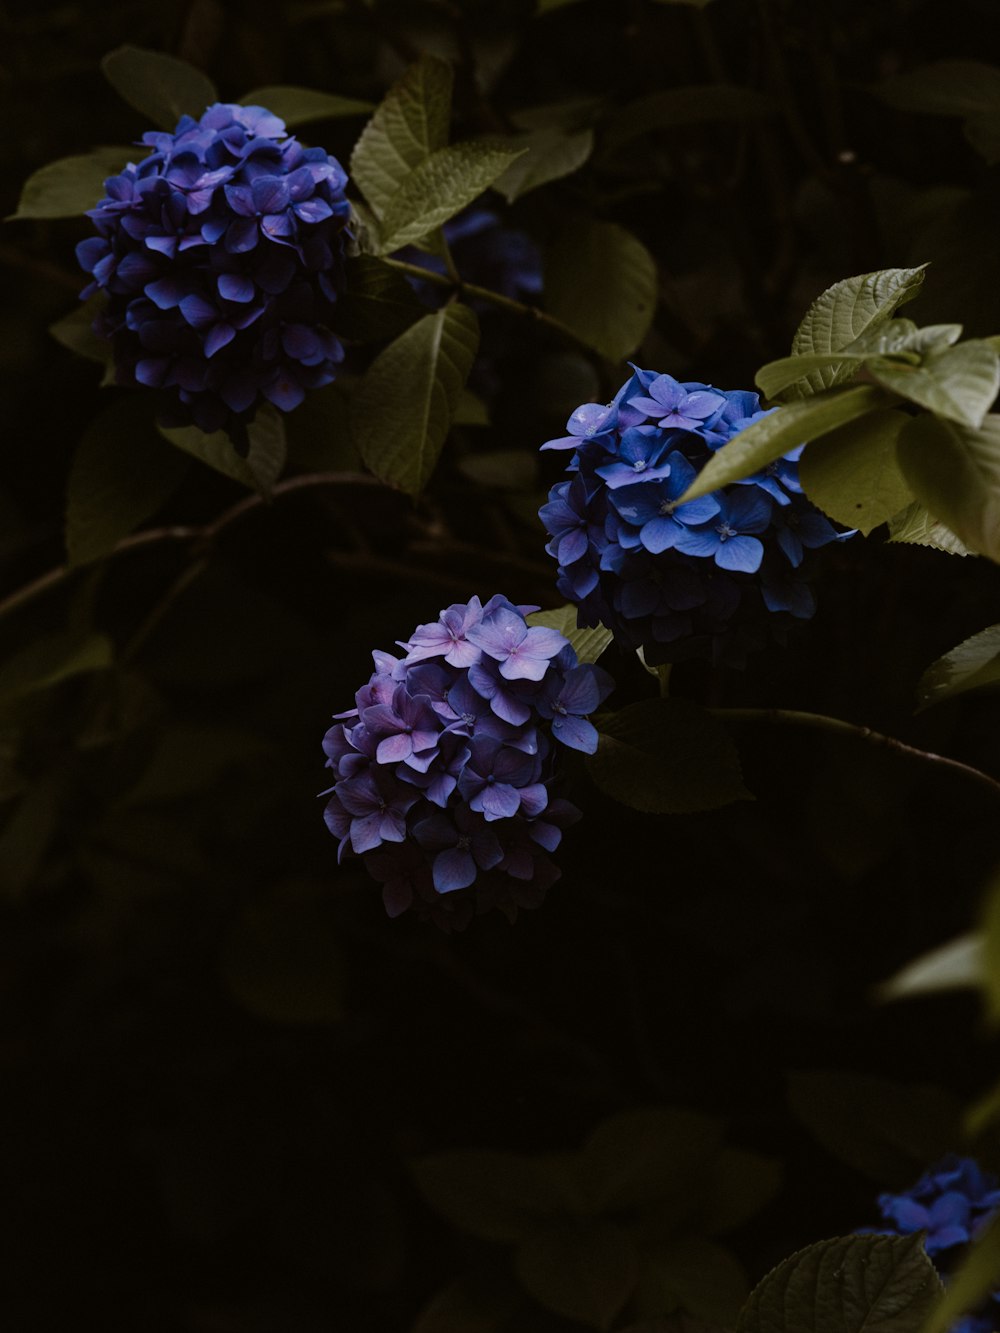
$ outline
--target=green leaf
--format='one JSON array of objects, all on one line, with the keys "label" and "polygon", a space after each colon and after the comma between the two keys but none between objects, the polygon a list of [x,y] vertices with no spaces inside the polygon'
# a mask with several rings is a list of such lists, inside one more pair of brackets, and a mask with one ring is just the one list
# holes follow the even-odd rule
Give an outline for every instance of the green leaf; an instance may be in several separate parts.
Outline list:
[{"label": "green leaf", "polygon": [[964,136],[969,144],[990,165],[996,165],[1000,160],[1000,107],[992,111],[971,117],[966,120],[963,129]]},{"label": "green leaf", "polygon": [[[887,323],[899,305],[915,296],[923,282],[925,265],[917,268],[883,270],[846,279],[829,288],[812,303],[794,337],[791,348],[793,355],[826,355],[845,351],[858,339]],[[854,366],[849,363],[811,372],[798,388],[795,396],[800,397],[821,392],[850,377]]]},{"label": "green leaf", "polygon": [[843,371],[842,378],[847,378],[847,371],[858,368],[865,359],[861,353],[847,353],[825,354],[821,353],[786,357],[768,363],[760,369],[755,377],[755,383],[767,399],[777,399],[784,391],[815,372],[831,372],[838,374]]},{"label": "green leaf", "polygon": [[657,276],[655,262],[641,241],[616,223],[586,220],[571,223],[557,235],[545,254],[545,302],[547,310],[587,344],[610,360],[619,361],[635,351],[649,330],[655,310],[657,294]]},{"label": "green leaf", "polygon": [[632,1294],[637,1276],[636,1256],[628,1236],[621,1228],[610,1222],[598,1222],[590,1225],[568,1226],[541,1231],[529,1238],[519,1247],[515,1259],[515,1271],[523,1287],[548,1310],[598,1330],[608,1330]]},{"label": "green leaf", "polygon": [[748,1294],[748,1282],[743,1268],[730,1251],[718,1243],[699,1237],[693,1237],[665,1246],[658,1246],[640,1260],[641,1270],[633,1301],[636,1313],[643,1317],[663,1316],[679,1308],[701,1319],[725,1328],[732,1327]]},{"label": "green leaf", "polygon": [[996,875],[992,885],[986,896],[982,917],[982,967],[980,981],[984,989],[987,1021],[995,1025],[1000,1024],[1000,875]]},{"label": "green leaf", "polygon": [[901,435],[898,446],[898,457],[903,474],[917,500],[950,528],[970,550],[1000,561],[1000,416],[987,416],[978,430],[923,414],[911,420]]},{"label": "green leaf", "polygon": [[48,327],[49,333],[58,342],[72,352],[103,365],[106,371],[102,384],[113,383],[113,356],[112,345],[109,339],[99,336],[92,327],[95,317],[105,303],[103,296],[94,296]]},{"label": "green leaf", "polygon": [[924,1249],[921,1234],[903,1237],[870,1235],[845,1237],[822,1241],[794,1254],[769,1273],[753,1291],[736,1324],[737,1333],[914,1333],[940,1297],[942,1283]]},{"label": "green leaf", "polygon": [[827,392],[805,400],[786,404],[741,431],[712,456],[678,503],[683,503],[753,474],[799,445],[813,440],[888,405],[893,399],[877,386],[859,385]]},{"label": "green leaf", "polygon": [[50,688],[73,676],[107,669],[112,664],[113,652],[111,641],[103,634],[71,630],[37,638],[20,650],[9,656],[0,668],[0,700],[7,701]]},{"label": "green leaf", "polygon": [[915,502],[889,520],[890,542],[922,545],[963,557],[971,553],[954,533],[919,504]]},{"label": "green leaf", "polygon": [[892,318],[885,324],[878,326],[863,334],[850,345],[848,350],[852,353],[876,354],[883,355],[910,351],[920,355],[954,344],[961,336],[964,326],[957,324],[941,324],[918,327],[910,319]]},{"label": "green leaf", "polygon": [[91,423],[81,440],[70,471],[67,495],[66,542],[70,565],[81,565],[109,554],[119,542],[161,507],[180,483],[188,464],[185,458],[165,443],[154,426],[148,405],[139,395],[117,400]]},{"label": "green leaf", "polygon": [[968,691],[997,686],[1000,682],[1000,625],[993,625],[963,641],[932,664],[923,674],[917,688],[921,709],[925,708]]},{"label": "green leaf", "polygon": [[479,339],[477,317],[466,307],[455,302],[432,314],[426,315],[381,352],[358,385],[351,404],[352,433],[366,466],[381,480],[414,496],[421,492],[430,478],[444,443],[460,393],[474,361]]},{"label": "green leaf", "polygon": [[677,1222],[690,1212],[697,1186],[722,1148],[722,1124],[717,1119],[680,1108],[657,1107],[622,1112],[607,1119],[592,1134],[583,1151],[581,1170],[593,1210],[600,1213],[616,1212],[654,1203],[672,1205]]},{"label": "green leaf", "polygon": [[18,901],[37,876],[49,847],[59,828],[62,806],[67,792],[71,789],[73,773],[68,763],[61,763],[50,769],[35,780],[18,802],[0,834],[0,897],[9,904]]},{"label": "green leaf", "polygon": [[384,204],[379,248],[381,253],[388,253],[420,241],[488,189],[525,150],[507,147],[499,141],[482,140],[456,144],[438,150],[410,171],[398,189]]},{"label": "green leaf", "polygon": [[427,307],[420,301],[413,288],[402,274],[374,256],[362,254],[346,263],[347,291],[338,298],[336,309],[336,330],[348,339],[361,342],[376,341],[396,337],[427,312]]},{"label": "green leaf", "polygon": [[[462,461],[468,463],[474,458],[482,461],[489,460],[496,465],[492,473],[498,485],[513,489],[521,489],[534,483],[537,470],[534,455],[526,455],[523,450],[498,450],[488,454],[473,455]],[[466,386],[461,391],[453,416],[453,424],[465,426],[488,426],[490,422],[489,411],[485,401]],[[507,469],[505,483],[499,479],[498,470],[501,465]],[[488,473],[490,468],[482,470]]]},{"label": "green leaf", "polygon": [[942,1089],[925,1085],[900,1084],[878,1077],[845,1071],[817,1070],[792,1073],[788,1081],[790,1110],[832,1155],[886,1187],[904,1184],[957,1142],[960,1129],[960,1106],[956,1098]]},{"label": "green leaf", "polygon": [[579,1206],[573,1189],[572,1159],[567,1156],[527,1156],[509,1152],[463,1149],[422,1157],[409,1165],[414,1183],[432,1209],[462,1231],[487,1240],[504,1243],[517,1242],[558,1217],[571,1215]]},{"label": "green leaf", "polygon": [[336,95],[317,90],[295,86],[269,85],[251,91],[240,98],[240,104],[246,106],[262,106],[283,120],[288,128],[292,129],[304,124],[322,120],[343,118],[370,113],[374,108],[371,102]]},{"label": "green leaf", "polygon": [[913,960],[879,987],[880,999],[893,1000],[920,994],[979,986],[984,979],[983,952],[983,941],[978,935],[970,933],[962,936]]},{"label": "green leaf", "polygon": [[753,799],[743,784],[737,748],[722,723],[699,706],[683,699],[648,699],[601,718],[599,750],[586,761],[591,778],[602,791],[634,809],[654,813],[685,813],[718,808],[737,800]]},{"label": "green leaf", "polygon": [[970,340],[951,347],[931,351],[918,366],[886,358],[870,358],[865,362],[867,372],[874,380],[907,399],[943,418],[978,429],[1000,391],[1000,355],[986,340]]},{"label": "green leaf", "polygon": [[595,663],[610,644],[613,637],[612,632],[601,626],[594,628],[577,628],[577,607],[571,603],[557,609],[532,613],[527,618],[528,625],[537,625],[554,629],[565,636],[574,648],[580,663]]},{"label": "green leaf", "polygon": [[971,1312],[981,1305],[1000,1284],[1000,1214],[994,1218],[989,1226],[979,1234],[972,1248],[957,1268],[951,1271],[947,1288],[943,1298],[935,1308],[919,1333],[946,1333],[961,1315]]},{"label": "green leaf", "polygon": [[246,458],[238,454],[229,436],[223,431],[207,434],[196,427],[158,427],[160,434],[176,447],[205,463],[215,470],[266,496],[284,468],[287,447],[283,417],[271,404],[261,406],[248,428],[249,448]]},{"label": "green leaf", "polygon": [[198,69],[175,57],[129,45],[123,45],[105,56],[101,62],[102,72],[122,98],[159,128],[173,132],[179,119],[186,114],[198,119],[208,107],[219,100],[218,93],[212,81]]},{"label": "green leaf", "polygon": [[453,77],[450,65],[425,54],[392,87],[359,137],[352,154],[349,174],[364,196],[376,217],[380,218],[388,203],[416,167],[448,142]]},{"label": "green leaf", "polygon": [[1000,69],[977,61],[963,60],[947,60],[926,64],[883,81],[876,89],[878,96],[887,103],[899,109],[921,113],[966,117],[1000,110]]},{"label": "green leaf", "polygon": [[120,173],[127,162],[136,160],[145,155],[145,148],[139,152],[133,147],[101,147],[87,153],[59,159],[41,168],[30,176],[23,186],[17,209],[7,220],[64,218],[78,216],[95,207],[104,194],[103,183],[108,177]]},{"label": "green leaf", "polygon": [[875,528],[886,522],[912,501],[912,495],[897,462],[896,445],[900,434],[909,419],[906,414],[892,409],[873,413],[826,435],[820,448],[808,448],[801,458],[799,476],[808,498],[829,516],[847,527],[859,529],[866,536]]},{"label": "green leaf", "polygon": [[457,1280],[440,1292],[424,1307],[411,1333],[521,1333],[526,1327],[528,1298],[508,1279],[490,1272],[468,1275]]},{"label": "green leaf", "polygon": [[605,153],[615,151],[623,144],[646,133],[719,121],[757,120],[774,114],[776,108],[772,100],[756,89],[727,84],[708,84],[674,87],[654,93],[628,104],[611,117],[602,136],[602,148]]},{"label": "green leaf", "polygon": [[712,1162],[707,1175],[698,1190],[700,1204],[697,1229],[709,1235],[728,1232],[742,1225],[762,1209],[777,1194],[782,1182],[782,1169],[779,1162],[754,1152],[735,1148],[724,1148]]},{"label": "green leaf", "polygon": [[570,133],[556,128],[546,128],[509,140],[510,149],[523,151],[523,155],[513,162],[495,182],[494,188],[511,203],[532,190],[552,181],[564,178],[583,166],[593,152],[594,138],[592,130],[585,129]]}]

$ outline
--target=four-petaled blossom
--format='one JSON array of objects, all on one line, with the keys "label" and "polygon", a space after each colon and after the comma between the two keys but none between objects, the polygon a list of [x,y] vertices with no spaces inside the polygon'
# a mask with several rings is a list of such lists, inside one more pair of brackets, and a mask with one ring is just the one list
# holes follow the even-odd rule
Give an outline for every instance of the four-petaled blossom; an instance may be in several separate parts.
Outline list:
[{"label": "four-petaled blossom", "polygon": [[523,617],[516,612],[498,607],[467,632],[469,641],[499,663],[500,674],[507,680],[526,679],[539,682],[544,676],[550,661],[565,647],[566,641],[557,631],[541,627],[528,627]]}]

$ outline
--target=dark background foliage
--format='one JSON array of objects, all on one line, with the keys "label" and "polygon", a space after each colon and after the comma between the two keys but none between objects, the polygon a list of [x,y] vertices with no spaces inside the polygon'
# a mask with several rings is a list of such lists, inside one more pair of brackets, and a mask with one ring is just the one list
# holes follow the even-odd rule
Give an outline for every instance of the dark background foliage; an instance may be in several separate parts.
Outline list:
[{"label": "dark background foliage", "polygon": [[[647,1105],[679,1105],[724,1116],[731,1142],[782,1159],[785,1183],[770,1205],[731,1240],[752,1279],[797,1247],[874,1221],[873,1194],[909,1183],[921,1166],[885,1148],[885,1178],[840,1163],[789,1104],[787,1075],[817,1068],[937,1085],[963,1104],[985,1088],[996,1065],[971,995],[875,1006],[872,988],[915,955],[968,929],[996,855],[996,798],[961,775],[850,740],[746,725],[738,734],[752,802],[697,816],[643,816],[611,802],[573,772],[584,817],[559,852],[564,876],[538,913],[482,919],[455,938],[383,914],[377,888],[337,859],[314,794],[325,785],[319,738],[370,671],[370,658],[451,601],[500,590],[516,600],[556,601],[534,511],[559,464],[534,452],[578,402],[614,392],[615,378],[546,334],[492,315],[491,426],[458,428],[426,497],[418,503],[386,490],[301,490],[227,525],[187,588],[176,585],[198,550],[168,540],[81,572],[0,620],[2,655],[67,626],[92,625],[116,644],[118,666],[0,702],[0,869],[5,1271],[0,1306],[4,1327],[244,1333],[408,1329],[436,1290],[503,1251],[459,1234],[426,1207],[407,1168],[421,1154],[465,1147],[574,1151],[606,1115]],[[807,303],[847,273],[933,261],[914,319],[962,321],[971,336],[1000,332],[998,177],[962,138],[960,121],[895,111],[874,94],[880,80],[934,58],[1000,59],[990,0],[717,1],[704,9],[634,0],[583,0],[540,16],[519,3],[12,3],[0,12],[5,109],[3,212],[13,211],[23,178],[51,158],[137,137],[146,127],[100,77],[99,57],[123,41],[179,55],[209,71],[227,99],[262,84],[295,83],[374,101],[421,49],[456,60],[456,120],[464,136],[509,128],[511,111],[548,102],[596,99],[607,113],[675,84],[735,82],[768,91],[781,109],[773,119],[688,125],[601,147],[583,172],[519,201],[507,216],[542,242],[568,212],[621,222],[642,239],[660,266],[660,306],[638,363],[735,389],[786,348]],[[816,621],[739,673],[678,666],[676,692],[706,703],[806,708],[861,722],[995,772],[1000,703],[976,696],[913,719],[914,685],[929,661],[998,616],[1000,572],[989,562],[885,543],[882,531],[827,555]],[[74,305],[82,221],[11,223],[2,238],[4,415],[0,540],[11,591],[61,562],[65,481],[76,444],[112,391],[46,330]],[[355,467],[336,390],[289,419],[292,470]],[[157,524],[207,524],[244,495],[234,483],[193,464]],[[639,667],[610,650],[619,706],[652,688]],[[358,119],[310,127],[308,137],[348,161]],[[479,455],[516,451],[501,487],[475,478]],[[538,1312],[538,1329],[578,1326]]]}]

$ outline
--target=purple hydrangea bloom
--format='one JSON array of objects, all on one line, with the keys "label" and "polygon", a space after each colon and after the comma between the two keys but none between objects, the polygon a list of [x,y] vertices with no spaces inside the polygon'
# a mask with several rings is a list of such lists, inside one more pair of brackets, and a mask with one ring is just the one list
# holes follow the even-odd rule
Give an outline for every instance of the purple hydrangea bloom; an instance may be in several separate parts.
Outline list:
[{"label": "purple hydrangea bloom", "polygon": [[77,246],[78,263],[92,277],[82,296],[103,292],[108,298],[94,328],[112,341],[118,381],[164,390],[172,420],[193,422],[206,432],[224,428],[239,440],[258,407],[267,400],[283,412],[293,410],[309,390],[331,382],[344,351],[328,327],[342,279],[344,229],[349,215],[344,168],[321,148],[303,148],[278,118],[262,108],[216,103],[197,120],[184,115],[173,133],[154,131],[142,136],[148,155],[105,182],[106,196],[89,214],[98,233]]},{"label": "purple hydrangea bloom", "polygon": [[580,626],[606,625],[624,647],[640,648],[651,665],[699,655],[737,666],[771,638],[781,639],[793,621],[809,619],[816,607],[812,591],[801,570],[807,552],[844,537],[805,497],[798,479],[799,446],[758,474],[681,506],[677,502],[716,449],[765,414],[755,392],[727,391],[633,367],[633,374],[608,405],[589,403],[577,409],[566,424],[569,434],[541,445],[543,450],[573,450],[565,480],[554,485],[539,513],[550,539],[545,549],[558,563],[557,588],[577,606]]},{"label": "purple hydrangea bloom", "polygon": [[393,917],[409,909],[451,930],[465,925],[473,913],[495,905],[513,919],[519,907],[536,907],[559,872],[549,858],[577,811],[551,794],[563,747],[592,753],[598,736],[588,716],[612,690],[612,679],[596,665],[579,664],[571,644],[555,630],[527,624],[525,615],[536,608],[517,606],[499,594],[484,604],[477,598],[445,608],[435,622],[418,626],[403,647],[405,658],[375,652],[373,676],[355,695],[355,708],[339,715],[322,743],[335,782],[326,794],[325,822],[340,844],[339,856],[355,854],[382,885],[386,911]]}]

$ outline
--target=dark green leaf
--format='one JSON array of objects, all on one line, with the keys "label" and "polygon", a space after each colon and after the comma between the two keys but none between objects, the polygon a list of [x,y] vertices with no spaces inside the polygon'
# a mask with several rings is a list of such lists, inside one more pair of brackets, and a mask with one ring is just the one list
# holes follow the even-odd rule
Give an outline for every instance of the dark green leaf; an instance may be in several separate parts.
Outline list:
[{"label": "dark green leaf", "polygon": [[218,93],[213,83],[204,73],[187,63],[172,56],[129,45],[123,45],[105,56],[101,63],[102,72],[123,99],[158,128],[173,131],[179,119],[185,114],[198,118],[211,105],[218,101]]},{"label": "dark green leaf", "polygon": [[284,467],[287,446],[283,418],[269,403],[260,408],[248,428],[249,450],[245,458],[238,454],[229,436],[223,431],[207,434],[196,427],[158,427],[161,434],[172,444],[226,476],[266,495]]},{"label": "dark green leaf", "polygon": [[[923,282],[925,265],[917,268],[883,270],[843,280],[825,291],[812,304],[794,336],[791,350],[794,355],[826,355],[845,351],[856,340],[886,324],[899,306],[916,295]],[[810,373],[796,388],[795,396],[800,397],[821,392],[850,377],[854,366],[849,363]]]},{"label": "dark green leaf", "polygon": [[99,336],[92,327],[95,316],[105,303],[102,295],[90,299],[50,326],[48,331],[54,339],[74,353],[101,364],[106,368],[102,384],[113,383],[113,358],[112,345],[109,339]]},{"label": "dark green leaf", "polygon": [[363,194],[376,217],[380,218],[389,201],[416,167],[448,142],[453,75],[449,64],[424,54],[390,90],[359,137],[351,157],[350,176]]},{"label": "dark green leaf", "polygon": [[785,405],[741,431],[711,457],[693,483],[680,499],[681,503],[707,494],[725,485],[751,475],[799,445],[813,440],[888,405],[892,400],[889,394],[876,386],[860,385],[831,391]]},{"label": "dark green leaf", "polygon": [[737,800],[753,799],[743,784],[737,747],[721,722],[694,703],[678,699],[654,699],[634,704],[601,719],[598,751],[586,761],[592,779],[602,791],[632,808],[653,813],[683,813],[713,809]]},{"label": "dark green leaf", "polygon": [[941,1281],[924,1250],[921,1234],[902,1237],[869,1235],[838,1238],[819,1242],[793,1255],[770,1272],[753,1291],[736,1324],[737,1333],[916,1333],[925,1317],[933,1310],[942,1290]]},{"label": "dark green leaf", "polygon": [[439,149],[409,171],[398,189],[383,203],[379,249],[383,255],[418,242],[469,204],[491,186],[525,150],[504,146],[503,141],[468,141]]},{"label": "dark green leaf", "polygon": [[588,1141],[583,1152],[581,1171],[586,1182],[588,1196],[597,1212],[615,1212],[651,1203],[675,1205],[677,1220],[690,1210],[696,1187],[718,1154],[722,1143],[722,1123],[711,1117],[678,1108],[645,1108],[616,1114],[601,1124]]},{"label": "dark green leaf", "polygon": [[616,150],[631,139],[650,132],[718,121],[756,120],[774,114],[775,106],[771,99],[756,89],[726,84],[708,84],[667,88],[642,98],[625,106],[610,119],[602,137],[602,147],[607,151]]},{"label": "dark green leaf", "polygon": [[545,254],[545,304],[550,313],[573,331],[580,339],[611,360],[622,360],[637,348],[649,329],[655,310],[657,291],[656,265],[648,251],[636,237],[615,223],[590,220],[574,221],[557,235]]},{"label": "dark green leaf", "polygon": [[49,846],[59,827],[61,808],[72,777],[69,765],[59,765],[38,777],[29,787],[11,813],[0,835],[0,898],[9,903],[15,903],[33,882],[41,867]]},{"label": "dark green leaf", "polygon": [[613,634],[602,626],[591,628],[577,628],[577,608],[572,604],[567,604],[555,610],[535,612],[528,616],[528,623],[555,629],[569,640],[577,654],[578,661],[582,663],[595,663],[612,641]]},{"label": "dark green leaf", "polygon": [[549,1310],[599,1330],[609,1329],[631,1295],[637,1278],[636,1256],[629,1238],[621,1228],[611,1223],[598,1222],[590,1225],[568,1226],[541,1231],[525,1241],[516,1252],[515,1267],[518,1279],[529,1293]]},{"label": "dark green leaf", "polygon": [[421,1158],[410,1164],[412,1178],[430,1206],[460,1230],[496,1242],[517,1242],[554,1218],[571,1215],[579,1209],[579,1192],[574,1180],[574,1160],[568,1156],[526,1156],[508,1152],[462,1149]]},{"label": "dark green leaf", "polygon": [[800,480],[810,500],[832,518],[850,528],[857,528],[865,535],[891,518],[912,501],[912,495],[899,467],[896,455],[896,446],[900,433],[909,419],[904,413],[892,409],[872,414],[827,434],[820,447],[806,449],[800,463]]},{"label": "dark green leaf", "polygon": [[918,503],[914,502],[889,520],[890,542],[922,545],[963,557],[971,553],[954,533]]},{"label": "dark green leaf", "polygon": [[117,400],[94,420],[81,440],[70,471],[67,495],[66,542],[70,565],[83,564],[106,556],[120,541],[161,507],[180,483],[188,464],[184,457],[165,443],[154,426],[148,404],[139,395]]},{"label": "dark green leaf", "polygon": [[920,66],[884,81],[877,88],[878,95],[887,103],[900,109],[922,113],[964,117],[1000,110],[1000,69],[977,61],[965,60],[945,60]]},{"label": "dark green leaf", "polygon": [[987,1020],[995,1025],[1000,1023],[1000,875],[995,875],[985,899],[982,920],[982,947],[980,981],[984,988]]},{"label": "dark green leaf", "polygon": [[352,433],[365,463],[380,479],[415,496],[423,490],[431,476],[444,443],[461,390],[472,366],[478,345],[478,324],[473,312],[461,304],[451,304],[435,313],[426,315],[381,352],[369,368],[354,394],[351,411]]},{"label": "dark green leaf", "polygon": [[460,1278],[437,1294],[422,1311],[411,1333],[522,1333],[530,1316],[527,1297],[509,1280],[491,1272]]},{"label": "dark green leaf", "polygon": [[336,329],[346,337],[359,342],[376,341],[396,337],[427,312],[427,307],[420,301],[411,285],[402,274],[374,256],[362,254],[346,263],[347,291],[338,300],[336,308]]},{"label": "dark green leaf", "polygon": [[49,688],[75,675],[107,669],[111,665],[113,654],[111,642],[106,635],[93,632],[64,631],[44,637],[37,637],[19,651],[7,657],[0,669],[0,700],[4,701]]},{"label": "dark green leaf", "polygon": [[899,438],[898,455],[902,471],[916,499],[951,529],[970,550],[1000,561],[1000,416],[987,416],[978,431],[924,414],[911,420]]},{"label": "dark green leaf", "polygon": [[39,169],[24,184],[16,212],[9,219],[53,219],[79,216],[96,206],[104,194],[103,185],[105,179],[120,172],[127,162],[141,159],[146,150],[132,147],[102,147],[87,153],[59,159]]},{"label": "dark green leaf", "polygon": [[866,372],[880,384],[941,417],[977,429],[995,401],[1000,384],[1000,356],[986,340],[970,340],[951,347],[931,350],[919,365],[909,365],[899,360],[878,357],[866,359]]},{"label": "dark green leaf", "polygon": [[[491,459],[499,469],[501,461],[508,470],[506,483],[500,483],[511,489],[522,489],[534,482],[537,469],[535,457],[520,450],[497,450],[490,454],[473,455],[463,461],[466,465],[473,457],[482,460]],[[461,390],[453,416],[453,424],[465,426],[486,426],[490,424],[489,411],[485,402],[467,386]],[[480,474],[490,472],[490,468],[480,469]],[[476,475],[474,469],[467,475]],[[496,470],[491,474],[497,476]]]},{"label": "dark green leaf", "polygon": [[372,103],[297,86],[270,85],[252,90],[240,99],[241,104],[247,106],[262,106],[282,119],[290,129],[316,121],[341,118],[370,113],[374,108]]},{"label": "dark green leaf", "polygon": [[660,1245],[640,1257],[641,1270],[633,1301],[636,1313],[647,1318],[670,1313],[679,1308],[699,1318],[724,1327],[732,1327],[748,1294],[748,1282],[743,1268],[729,1250],[713,1241],[697,1236],[667,1245]]},{"label": "dark green leaf", "polygon": [[496,181],[493,187],[511,203],[538,187],[571,174],[583,166],[593,152],[594,134],[589,128],[568,133],[557,128],[545,128],[509,140],[511,150],[523,150],[523,156],[514,161]]},{"label": "dark green leaf", "polygon": [[924,1085],[899,1084],[879,1077],[842,1071],[817,1070],[793,1073],[789,1078],[789,1101],[792,1112],[831,1154],[887,1187],[902,1186],[958,1141],[960,1106],[955,1097],[941,1089]]},{"label": "dark green leaf", "polygon": [[993,625],[968,638],[933,663],[923,674],[917,688],[921,709],[962,693],[986,687],[994,687],[1000,684],[1000,625]]},{"label": "dark green leaf", "polygon": [[956,1269],[951,1271],[946,1292],[920,1333],[946,1333],[961,1315],[971,1312],[981,1305],[1000,1284],[1000,1215],[996,1215],[986,1229],[979,1234],[973,1246]]},{"label": "dark green leaf", "polygon": [[699,1189],[700,1204],[697,1230],[713,1235],[726,1232],[740,1226],[762,1209],[779,1190],[782,1180],[782,1169],[777,1161],[754,1152],[733,1148],[724,1148],[711,1164],[707,1176]]}]

